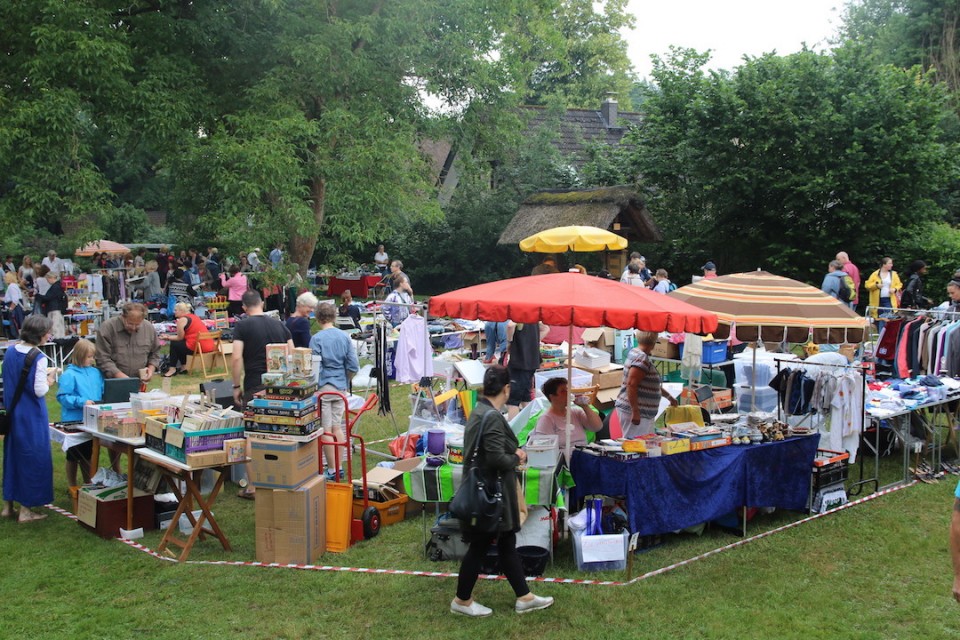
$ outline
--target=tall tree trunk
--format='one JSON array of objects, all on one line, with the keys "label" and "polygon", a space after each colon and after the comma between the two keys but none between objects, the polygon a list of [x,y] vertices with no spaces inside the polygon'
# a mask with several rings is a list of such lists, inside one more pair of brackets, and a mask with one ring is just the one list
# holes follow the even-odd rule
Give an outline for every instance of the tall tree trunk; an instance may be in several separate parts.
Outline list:
[{"label": "tall tree trunk", "polygon": [[299,272],[301,276],[305,276],[310,264],[324,219],[325,193],[325,179],[318,177],[311,182],[311,198],[315,224],[311,230],[304,234],[294,234],[290,239],[290,253],[292,261],[299,265]]}]

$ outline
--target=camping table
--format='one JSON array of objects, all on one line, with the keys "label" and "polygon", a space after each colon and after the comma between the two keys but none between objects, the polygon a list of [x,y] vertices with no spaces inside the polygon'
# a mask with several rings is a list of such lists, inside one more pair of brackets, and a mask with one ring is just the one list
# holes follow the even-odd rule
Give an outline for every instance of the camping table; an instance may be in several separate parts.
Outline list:
[{"label": "camping table", "polygon": [[[223,485],[226,474],[222,469],[207,500],[203,499],[200,488],[202,472],[207,469],[218,469],[247,462],[248,460],[230,463],[198,467],[185,464],[147,448],[139,448],[135,453],[157,465],[161,470],[178,501],[178,507],[157,549],[163,553],[171,544],[179,547],[183,550],[177,558],[178,562],[186,561],[196,540],[206,534],[216,537],[226,551],[232,551],[229,541],[219,526],[211,510]],[[193,531],[185,540],[176,536],[180,516],[186,514],[193,526]],[[202,512],[198,518],[193,517],[192,506],[195,500]],[[179,481],[183,481],[186,487],[186,492],[181,491]],[[209,528],[204,527],[205,523],[209,524]]]},{"label": "camping table", "polygon": [[[87,433],[93,436],[93,448],[90,461],[89,473],[91,478],[95,475],[99,466],[99,456],[101,446],[111,450],[127,455],[127,478],[131,480],[134,476],[136,449],[145,445],[145,438],[141,436],[136,438],[122,438],[97,431],[95,427],[91,427],[81,423],[76,425],[76,429]],[[129,490],[127,498],[127,529],[133,529],[134,492]]]},{"label": "camping table", "polygon": [[[945,399],[926,402],[911,408],[891,412],[868,408],[865,413],[871,427],[864,429],[863,442],[867,445],[875,459],[874,477],[863,478],[864,456],[860,456],[860,480],[857,484],[874,482],[879,486],[879,458],[880,454],[879,437],[881,422],[885,421],[895,438],[900,442],[903,453],[902,466],[903,480],[878,488],[883,489],[907,483],[911,477],[910,464],[911,444],[917,440],[911,435],[911,425],[916,424],[924,428],[930,467],[935,471],[939,470],[943,448],[951,443],[957,446],[955,429],[960,421],[960,405],[952,404],[960,398],[960,392],[950,392]],[[871,442],[866,436],[870,429],[875,429],[875,441]],[[947,437],[944,443],[943,426],[946,430]]]},{"label": "camping table", "polygon": [[357,299],[361,300],[369,298],[369,293],[382,278],[379,274],[375,275],[365,275],[354,278],[344,278],[331,276],[328,281],[327,291],[327,295],[331,297],[340,296],[345,290],[350,290],[352,295]]},{"label": "camping table", "polygon": [[811,480],[811,472],[819,440],[819,433],[770,443],[751,445],[735,445],[658,457],[623,460],[593,455],[580,450],[573,451],[571,470],[576,485],[571,491],[571,505],[590,495],[625,496],[631,532],[646,536],[666,533],[717,519],[741,507],[773,507],[802,511],[807,509]]}]

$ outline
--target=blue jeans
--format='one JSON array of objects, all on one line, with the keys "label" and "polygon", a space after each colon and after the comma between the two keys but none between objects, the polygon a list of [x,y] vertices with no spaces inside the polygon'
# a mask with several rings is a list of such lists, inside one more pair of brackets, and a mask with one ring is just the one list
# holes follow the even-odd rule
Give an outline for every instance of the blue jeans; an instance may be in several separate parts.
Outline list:
[{"label": "blue jeans", "polygon": [[507,349],[507,322],[485,322],[486,356],[487,359],[492,359],[495,353],[504,354]]}]

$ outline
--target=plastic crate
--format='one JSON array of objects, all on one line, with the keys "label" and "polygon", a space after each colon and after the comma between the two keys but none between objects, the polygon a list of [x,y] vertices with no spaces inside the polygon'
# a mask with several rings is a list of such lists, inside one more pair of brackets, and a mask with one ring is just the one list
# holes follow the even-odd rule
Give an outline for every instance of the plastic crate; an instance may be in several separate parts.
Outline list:
[{"label": "plastic crate", "polygon": [[[192,432],[183,432],[184,438],[182,448],[165,441],[164,455],[181,462],[186,462],[186,454],[197,452],[221,449],[225,440],[237,438],[244,438],[244,426],[240,426],[223,429],[215,429]],[[168,431],[176,427],[168,427]]]},{"label": "plastic crate", "polygon": [[[721,341],[703,341],[703,351],[701,361],[703,365],[716,364],[726,361],[728,343],[725,339]],[[683,358],[684,345],[680,342],[679,349],[679,359]]]},{"label": "plastic crate", "polygon": [[814,493],[826,487],[844,482],[848,479],[849,465],[849,454],[845,452],[840,452],[818,449],[812,470],[812,489]]},{"label": "plastic crate", "polygon": [[150,434],[145,434],[145,441],[146,447],[161,454],[165,454],[165,445],[164,441],[160,438]]}]

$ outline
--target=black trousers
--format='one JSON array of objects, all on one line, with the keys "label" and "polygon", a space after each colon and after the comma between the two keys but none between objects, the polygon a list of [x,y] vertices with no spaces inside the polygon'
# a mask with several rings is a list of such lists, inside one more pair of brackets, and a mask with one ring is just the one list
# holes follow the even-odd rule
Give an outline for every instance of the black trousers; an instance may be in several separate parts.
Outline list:
[{"label": "black trousers", "polygon": [[[469,548],[462,561],[459,572],[457,591],[457,598],[464,601],[470,600],[479,575],[481,566],[491,542],[492,536],[478,535],[469,535],[464,538],[469,541]],[[519,555],[516,550],[516,534],[512,532],[499,533],[496,541],[501,571],[507,579],[518,598],[527,595],[530,591],[527,585]]]},{"label": "black trousers", "polygon": [[185,340],[172,340],[169,342],[170,356],[170,366],[181,366],[185,365],[187,357],[191,353],[188,349]]}]

